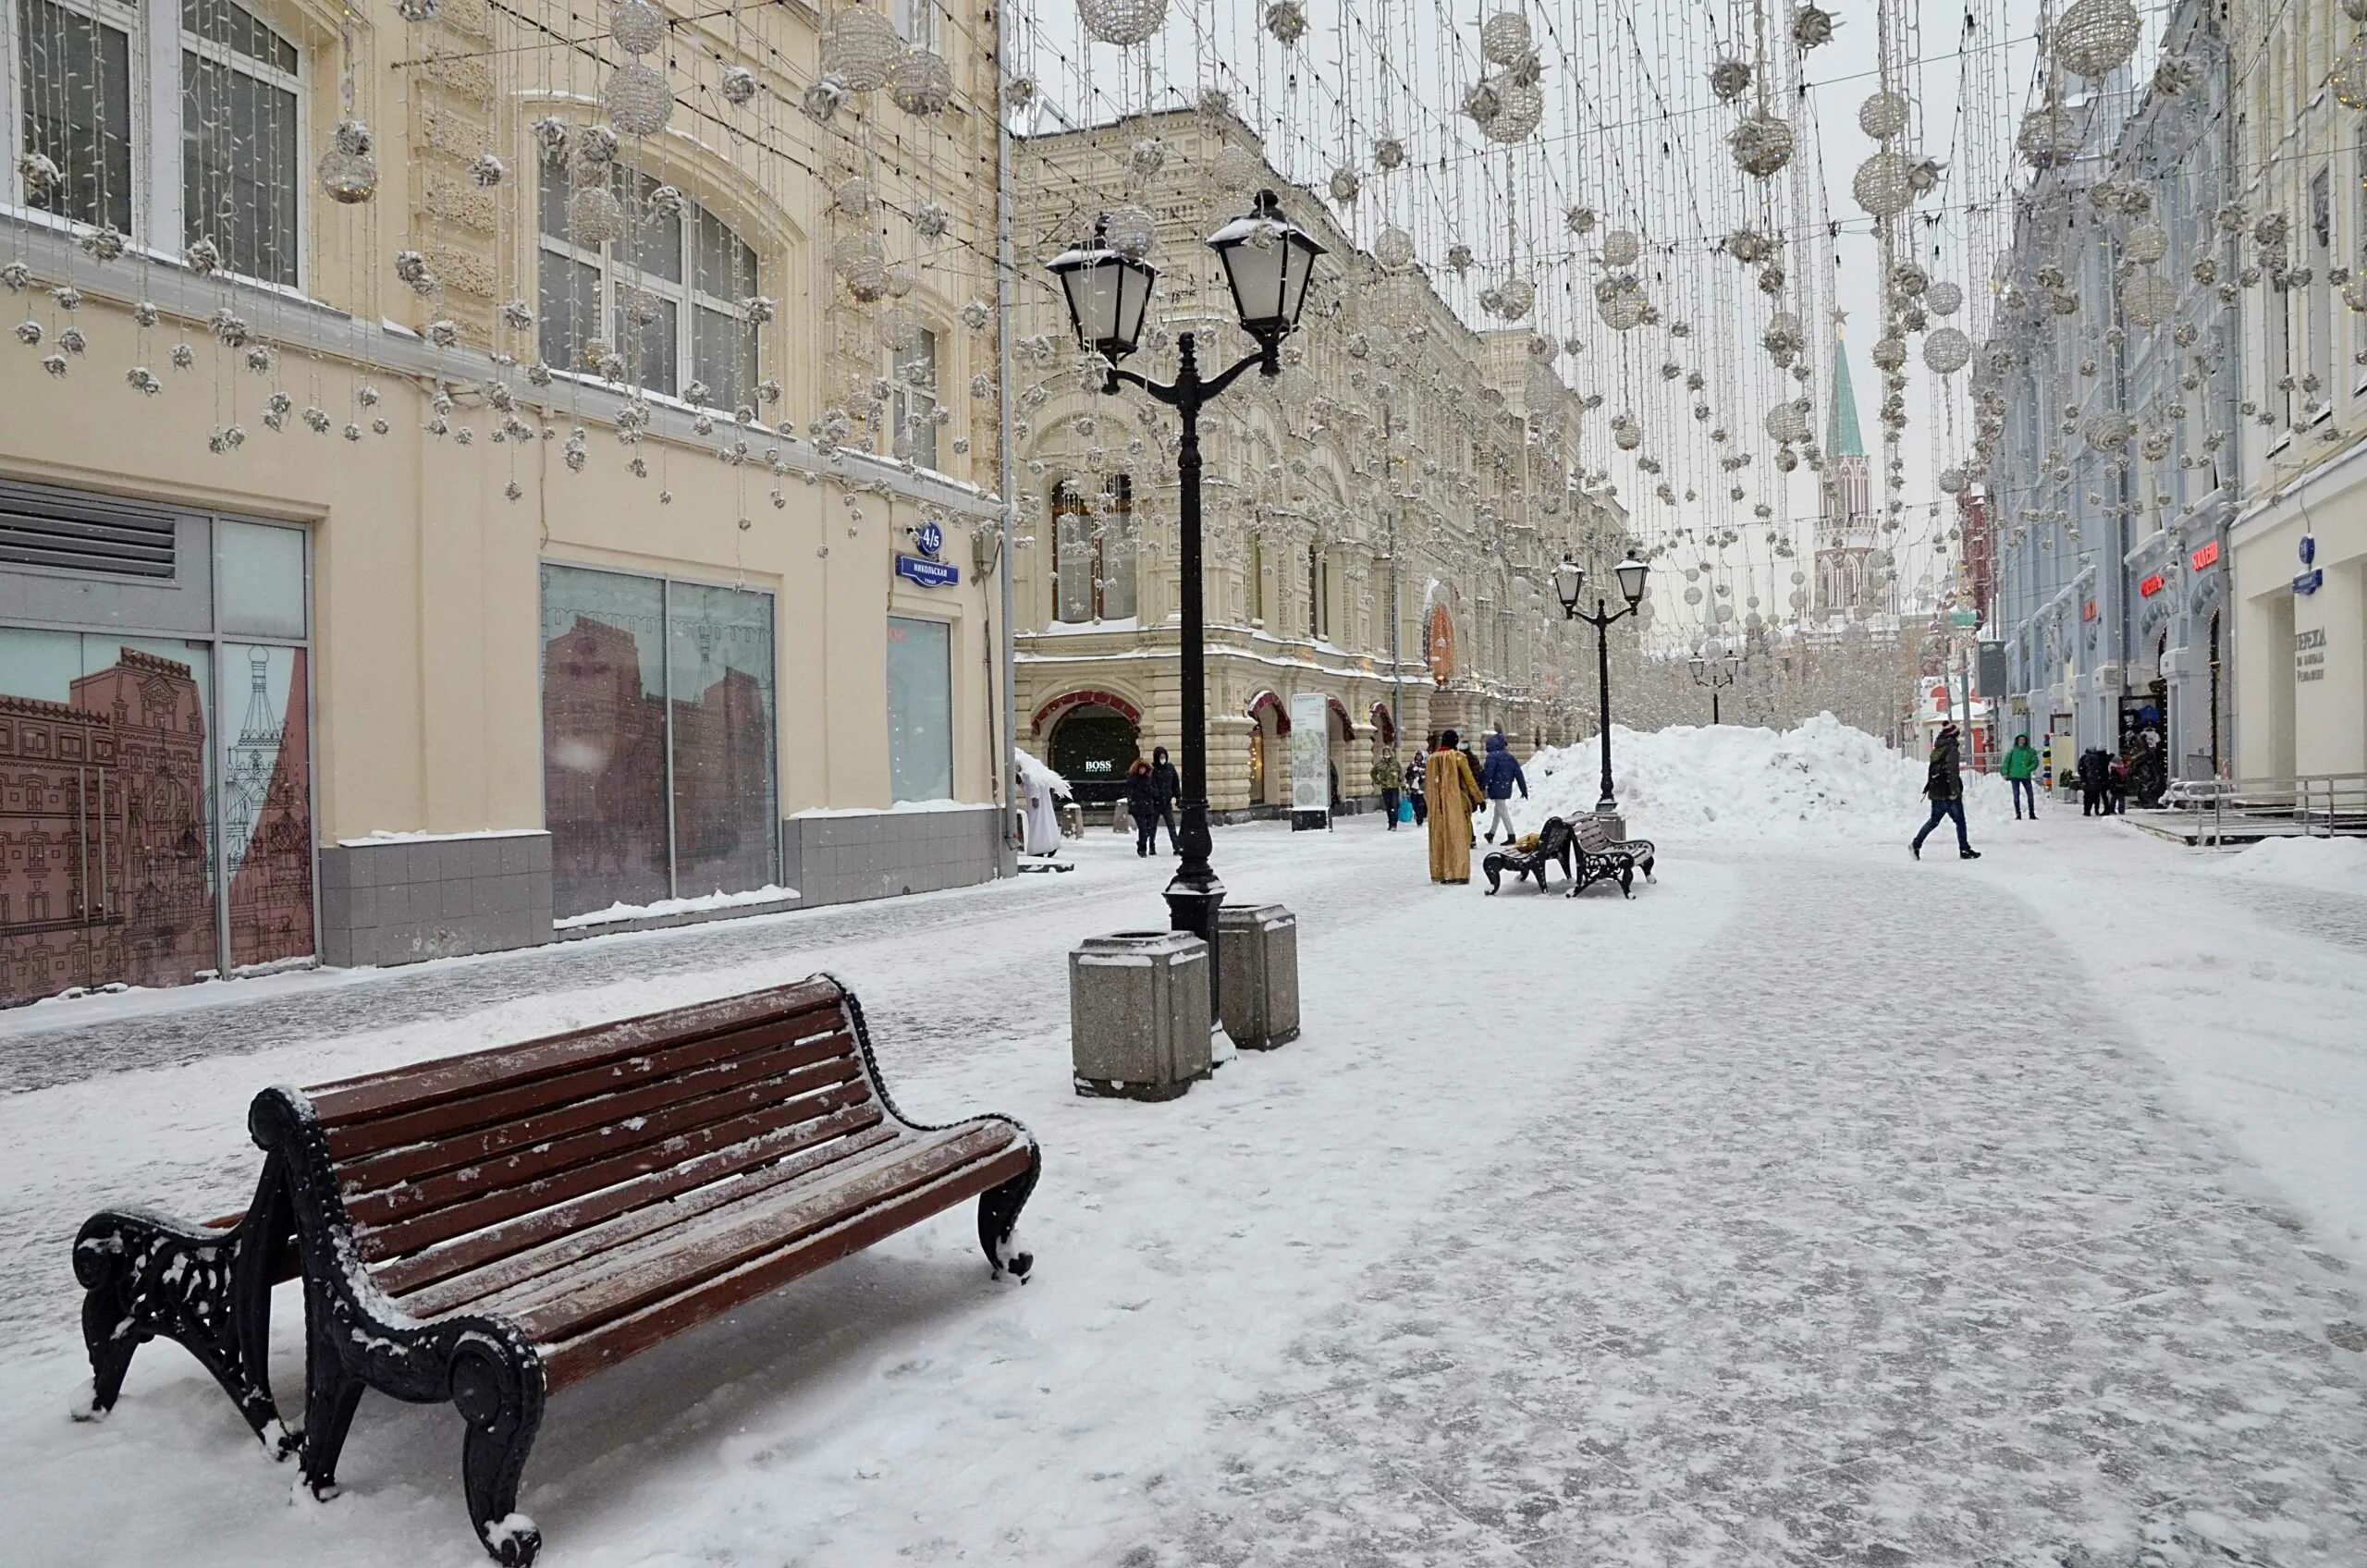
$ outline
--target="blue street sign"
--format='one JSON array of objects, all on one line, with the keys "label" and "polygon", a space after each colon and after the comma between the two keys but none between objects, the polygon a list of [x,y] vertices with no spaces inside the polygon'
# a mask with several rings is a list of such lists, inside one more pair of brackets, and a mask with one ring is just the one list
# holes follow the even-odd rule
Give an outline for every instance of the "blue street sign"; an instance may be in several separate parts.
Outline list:
[{"label": "blue street sign", "polygon": [[943,532],[939,524],[933,521],[923,521],[915,533],[915,544],[924,556],[935,560],[941,553],[944,538]]},{"label": "blue street sign", "polygon": [[942,562],[900,554],[895,557],[895,574],[925,588],[947,587],[956,585],[960,581],[958,569]]},{"label": "blue street sign", "polygon": [[2313,569],[2296,575],[2292,581],[2292,590],[2295,594],[2303,595],[2313,594],[2323,584],[2324,573],[2323,569]]}]

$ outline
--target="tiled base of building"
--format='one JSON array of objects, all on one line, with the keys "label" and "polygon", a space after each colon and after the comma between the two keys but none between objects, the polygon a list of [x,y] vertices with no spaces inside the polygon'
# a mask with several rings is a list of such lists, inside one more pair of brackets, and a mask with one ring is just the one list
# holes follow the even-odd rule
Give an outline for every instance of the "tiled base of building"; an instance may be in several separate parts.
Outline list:
[{"label": "tiled base of building", "polygon": [[783,822],[783,881],[798,889],[804,906],[841,903],[962,887],[990,880],[1003,874],[1005,854],[1001,807],[984,805],[942,810],[798,815]]}]

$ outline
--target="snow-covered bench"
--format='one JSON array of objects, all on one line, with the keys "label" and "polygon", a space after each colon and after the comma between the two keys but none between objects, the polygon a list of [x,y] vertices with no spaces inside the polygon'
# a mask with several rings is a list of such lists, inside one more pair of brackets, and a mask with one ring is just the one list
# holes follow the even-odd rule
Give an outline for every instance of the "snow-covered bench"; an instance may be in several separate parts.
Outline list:
[{"label": "snow-covered bench", "polygon": [[[541,1537],[514,1501],[547,1395],[975,1195],[979,1238],[997,1276],[1029,1272],[1013,1231],[1041,1167],[1035,1139],[1014,1121],[992,1115],[936,1128],[906,1121],[879,1080],[859,1002],[832,978],[803,983],[302,1090],[273,1087],[253,1101],[248,1122],[266,1168],[248,1215],[195,1228],[141,1212],[102,1212],[84,1226],[74,1253],[94,1379],[92,1414],[113,1405],[136,1345],[159,1334],[185,1343],[215,1374],[261,1435],[300,1453],[304,1482],[325,1497],[360,1395],[370,1388],[411,1403],[453,1403],[466,1422],[461,1474],[470,1517],[487,1550],[505,1565],[531,1562]],[[307,1305],[306,1410],[300,1437],[281,1433],[264,1372],[271,1280],[302,1274]]]},{"label": "snow-covered bench", "polygon": [[1525,851],[1513,847],[1489,853],[1482,864],[1490,896],[1500,890],[1502,875],[1508,870],[1512,872],[1516,885],[1524,878],[1534,875],[1541,893],[1547,888],[1547,872],[1558,864],[1566,880],[1572,874],[1570,863],[1573,836],[1569,824],[1563,817],[1551,816],[1541,826],[1536,848]]},{"label": "snow-covered bench", "polygon": [[1567,897],[1577,898],[1593,881],[1616,880],[1626,897],[1633,898],[1633,878],[1639,869],[1650,881],[1656,859],[1655,846],[1648,839],[1613,840],[1598,817],[1580,816],[1574,827],[1575,871]]}]

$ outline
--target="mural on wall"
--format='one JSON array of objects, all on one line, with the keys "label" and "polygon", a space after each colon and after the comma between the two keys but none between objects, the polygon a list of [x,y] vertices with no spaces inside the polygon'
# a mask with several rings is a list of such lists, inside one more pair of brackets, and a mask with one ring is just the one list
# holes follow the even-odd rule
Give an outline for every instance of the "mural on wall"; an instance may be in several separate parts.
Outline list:
[{"label": "mural on wall", "polygon": [[[23,1002],[80,986],[181,984],[215,968],[218,955],[211,848],[203,649],[188,663],[107,640],[61,633],[16,632],[0,652],[0,1002]],[[90,674],[69,674],[88,657],[108,659]]]}]

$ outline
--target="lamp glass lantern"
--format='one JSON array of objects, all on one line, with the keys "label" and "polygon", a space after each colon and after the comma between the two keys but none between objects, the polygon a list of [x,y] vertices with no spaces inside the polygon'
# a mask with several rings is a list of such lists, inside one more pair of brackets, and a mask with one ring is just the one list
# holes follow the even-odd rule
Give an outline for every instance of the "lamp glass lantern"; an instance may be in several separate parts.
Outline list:
[{"label": "lamp glass lantern", "polygon": [[1575,612],[1585,581],[1585,570],[1572,559],[1566,557],[1554,567],[1551,573],[1557,596],[1566,612]]},{"label": "lamp glass lantern", "polygon": [[1283,215],[1272,190],[1260,190],[1252,212],[1223,226],[1208,239],[1223,265],[1243,329],[1262,344],[1272,344],[1297,325],[1312,276],[1314,260],[1328,249]]},{"label": "lamp glass lantern", "polygon": [[1632,556],[1622,561],[1613,569],[1621,592],[1631,607],[1637,606],[1644,596],[1648,569],[1647,564]]},{"label": "lamp glass lantern", "polygon": [[1080,344],[1090,348],[1113,363],[1130,356],[1138,347],[1157,271],[1148,262],[1113,249],[1106,243],[1106,224],[1097,221],[1094,241],[1058,255],[1048,266],[1062,286],[1073,326]]}]

